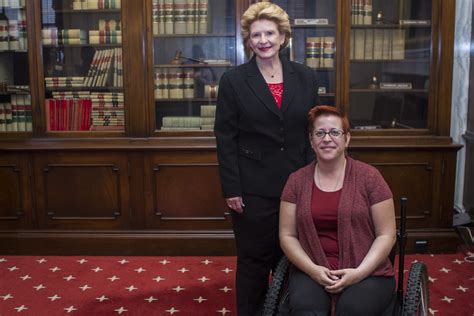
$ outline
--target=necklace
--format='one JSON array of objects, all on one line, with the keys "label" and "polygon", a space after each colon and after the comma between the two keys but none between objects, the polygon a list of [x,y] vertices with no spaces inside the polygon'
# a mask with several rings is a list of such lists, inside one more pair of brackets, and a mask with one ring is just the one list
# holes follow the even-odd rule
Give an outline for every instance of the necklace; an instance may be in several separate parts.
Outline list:
[{"label": "necklace", "polygon": [[272,74],[266,71],[267,70],[263,71],[263,69],[261,69],[262,72],[267,75],[271,77],[272,78],[276,77],[275,76],[275,73]]},{"label": "necklace", "polygon": [[[343,173],[344,173],[346,164],[346,160],[344,160],[344,163],[341,171],[340,172],[335,185],[331,192],[335,192],[339,184]],[[319,172],[320,174],[319,168],[319,164],[316,164],[316,175],[319,188],[323,191],[324,191],[322,187]]]}]

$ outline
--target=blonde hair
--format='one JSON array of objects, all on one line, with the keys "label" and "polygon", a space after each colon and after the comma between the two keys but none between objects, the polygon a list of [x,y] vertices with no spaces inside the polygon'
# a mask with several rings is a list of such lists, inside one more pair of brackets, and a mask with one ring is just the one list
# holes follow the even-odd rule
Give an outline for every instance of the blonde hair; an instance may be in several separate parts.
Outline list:
[{"label": "blonde hair", "polygon": [[279,32],[285,35],[285,39],[283,44],[281,45],[280,50],[286,47],[292,35],[292,33],[288,15],[282,8],[275,4],[268,2],[260,2],[250,5],[249,8],[243,13],[241,20],[241,33],[244,45],[247,51],[249,49],[250,27],[253,22],[264,19],[272,21],[277,25]]}]

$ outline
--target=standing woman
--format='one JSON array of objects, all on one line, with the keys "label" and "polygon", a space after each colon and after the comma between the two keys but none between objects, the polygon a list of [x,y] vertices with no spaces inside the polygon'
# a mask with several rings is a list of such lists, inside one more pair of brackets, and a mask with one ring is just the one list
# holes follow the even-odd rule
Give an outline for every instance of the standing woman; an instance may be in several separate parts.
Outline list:
[{"label": "standing woman", "polygon": [[289,174],[308,163],[314,157],[307,136],[306,116],[308,112],[318,101],[315,73],[308,67],[280,58],[279,53],[287,44],[291,36],[291,29],[287,13],[277,5],[266,2],[252,4],[243,15],[241,21],[241,31],[245,47],[254,53],[250,61],[227,72],[221,78],[218,96],[215,127],[221,184],[227,205],[232,209],[232,219],[237,251],[237,270],[236,274],[237,310],[239,315],[259,315],[268,283],[269,272],[275,266],[282,254],[278,238],[278,227],[280,196],[284,185]]}]

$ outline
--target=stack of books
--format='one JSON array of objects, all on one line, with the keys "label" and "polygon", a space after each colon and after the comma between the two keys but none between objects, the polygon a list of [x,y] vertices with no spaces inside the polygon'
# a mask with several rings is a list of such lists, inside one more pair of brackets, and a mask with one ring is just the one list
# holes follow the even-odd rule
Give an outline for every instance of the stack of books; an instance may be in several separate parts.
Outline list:
[{"label": "stack of books", "polygon": [[216,105],[201,105],[200,111],[201,119],[201,130],[211,130],[211,132],[214,128],[215,118],[216,109]]},{"label": "stack of books", "polygon": [[153,22],[153,35],[168,34],[204,34],[208,33],[209,15],[208,0],[153,0],[153,8],[152,12]]},{"label": "stack of books", "polygon": [[74,10],[87,10],[108,9],[120,9],[121,7],[121,0],[74,0],[72,4],[73,11]]},{"label": "stack of books", "polygon": [[79,29],[59,29],[55,27],[42,28],[42,33],[43,45],[54,45],[73,44],[71,45],[78,44],[87,44],[87,31]]},{"label": "stack of books", "polygon": [[91,131],[120,131],[125,129],[124,96],[122,92],[113,93],[109,92],[98,92],[94,93],[91,93],[92,110],[91,119]]},{"label": "stack of books", "polygon": [[154,87],[155,95],[155,99],[189,99],[195,97],[194,74],[194,70],[191,68],[158,68],[155,72]]},{"label": "stack of books", "polygon": [[122,61],[122,48],[111,48],[113,49],[96,50],[86,76],[85,75],[83,85],[86,87],[106,87],[110,86],[115,87],[123,87],[123,76],[122,72],[123,68]]},{"label": "stack of books", "polygon": [[32,119],[31,96],[28,94],[21,94],[17,95],[11,95],[11,102],[0,103],[0,132],[28,132],[32,131]]},{"label": "stack of books", "polygon": [[90,128],[91,106],[91,99],[67,98],[54,98],[52,99],[46,99],[46,126],[48,131],[88,131]]},{"label": "stack of books", "polygon": [[162,125],[161,130],[165,131],[182,130],[180,131],[193,130],[201,130],[201,117],[193,116],[164,116],[162,119]]},{"label": "stack of books", "polygon": [[76,76],[72,77],[45,77],[45,84],[47,89],[62,88],[79,87],[83,87],[84,79],[84,77],[79,76]]},{"label": "stack of books", "polygon": [[405,59],[405,29],[351,29],[350,59],[355,60],[400,60]]},{"label": "stack of books", "polygon": [[311,68],[334,68],[335,48],[334,37],[308,37],[306,40],[306,65]]},{"label": "stack of books", "polygon": [[371,25],[372,23],[372,0],[351,0],[351,23],[354,25]]}]

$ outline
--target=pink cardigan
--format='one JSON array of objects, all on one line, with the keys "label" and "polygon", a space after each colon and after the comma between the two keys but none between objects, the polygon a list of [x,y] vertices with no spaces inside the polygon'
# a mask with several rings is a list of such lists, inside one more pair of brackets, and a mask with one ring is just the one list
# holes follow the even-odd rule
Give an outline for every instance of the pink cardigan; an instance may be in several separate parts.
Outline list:
[{"label": "pink cardigan", "polygon": [[[367,164],[347,157],[347,161],[342,192],[338,210],[339,268],[357,268],[368,252],[375,238],[375,232],[370,213],[370,206],[393,197],[392,193],[378,170]],[[320,243],[311,214],[311,199],[313,178],[315,166],[315,161],[291,174],[282,193],[281,200],[296,204],[297,228],[299,240],[304,250],[315,263],[329,268],[328,262]],[[371,274],[375,276],[394,276],[394,270],[388,258]]]}]

